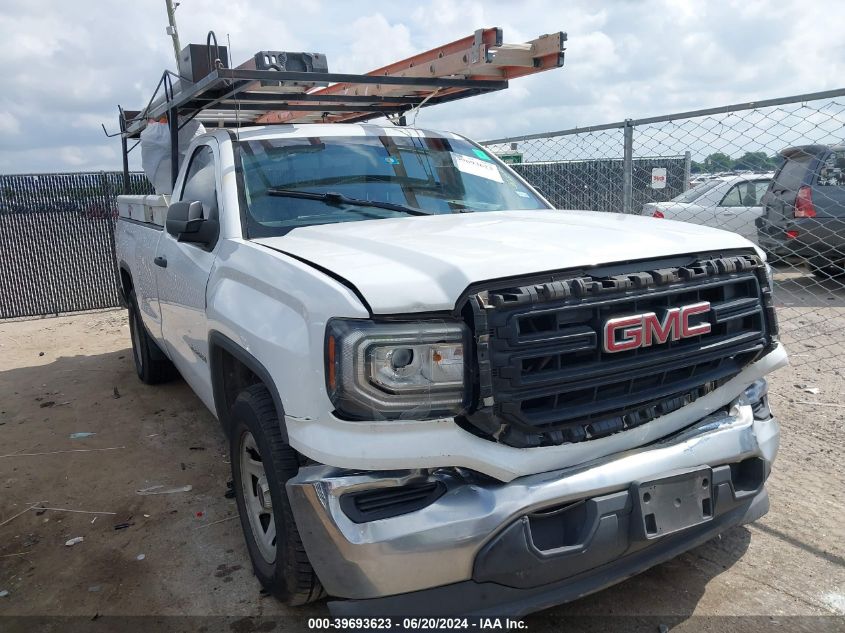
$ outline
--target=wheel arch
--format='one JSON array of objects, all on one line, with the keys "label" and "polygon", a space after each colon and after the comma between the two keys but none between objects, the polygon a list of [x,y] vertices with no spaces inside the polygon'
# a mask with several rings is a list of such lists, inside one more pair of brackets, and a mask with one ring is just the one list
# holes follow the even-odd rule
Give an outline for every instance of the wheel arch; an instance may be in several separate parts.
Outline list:
[{"label": "wheel arch", "polygon": [[118,265],[119,279],[118,292],[122,308],[128,308],[128,303],[129,291],[134,288],[134,283],[129,265],[125,261],[121,260]]},{"label": "wheel arch", "polygon": [[227,435],[230,435],[231,427],[230,410],[239,392],[246,387],[259,383],[266,387],[272,398],[278,415],[283,438],[288,441],[287,429],[284,419],[284,408],[280,395],[271,375],[261,362],[239,344],[220,332],[213,329],[209,334],[209,364],[214,402],[218,419]]}]

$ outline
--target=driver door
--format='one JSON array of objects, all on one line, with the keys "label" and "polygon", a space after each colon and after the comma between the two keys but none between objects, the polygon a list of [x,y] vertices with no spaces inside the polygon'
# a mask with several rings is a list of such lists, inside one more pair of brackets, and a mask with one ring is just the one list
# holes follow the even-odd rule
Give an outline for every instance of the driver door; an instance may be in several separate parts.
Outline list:
[{"label": "driver door", "polygon": [[[206,315],[206,288],[215,257],[215,248],[202,244],[181,242],[165,230],[160,240],[156,260],[157,279],[163,334],[170,356],[184,378],[207,405],[213,402],[208,361],[208,345]],[[218,202],[220,198],[219,153],[216,140],[210,139],[192,151],[184,180],[174,193],[171,203],[201,201],[204,217],[217,220],[219,216]]]}]

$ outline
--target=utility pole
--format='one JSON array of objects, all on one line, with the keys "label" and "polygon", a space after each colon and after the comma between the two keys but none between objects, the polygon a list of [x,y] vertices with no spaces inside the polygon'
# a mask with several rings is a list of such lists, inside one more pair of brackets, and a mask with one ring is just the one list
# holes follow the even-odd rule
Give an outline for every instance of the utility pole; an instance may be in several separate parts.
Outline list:
[{"label": "utility pole", "polygon": [[177,66],[177,72],[178,72],[180,52],[181,52],[181,47],[175,19],[175,10],[179,5],[178,1],[174,6],[173,0],[165,0],[169,25],[165,31],[171,36],[174,49],[174,54]]}]

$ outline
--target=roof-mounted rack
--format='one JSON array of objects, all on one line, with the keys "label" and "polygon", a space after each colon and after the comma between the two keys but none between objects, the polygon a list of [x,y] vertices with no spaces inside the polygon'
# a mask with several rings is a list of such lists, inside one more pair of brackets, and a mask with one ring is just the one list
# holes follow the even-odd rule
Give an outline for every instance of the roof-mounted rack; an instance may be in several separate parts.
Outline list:
[{"label": "roof-mounted rack", "polygon": [[[325,57],[318,54],[262,51],[237,68],[228,68],[225,47],[211,46],[211,32],[207,46],[190,45],[183,50],[180,60],[180,76],[165,70],[147,107],[139,111],[120,108],[119,124],[123,148],[124,170],[128,174],[129,139],[138,138],[149,121],[167,117],[170,128],[173,180],[178,172],[178,130],[194,118],[209,127],[241,127],[287,123],[332,122],[360,122],[379,117],[392,117],[400,125],[405,124],[404,115],[411,110],[505,89],[510,79],[563,66],[566,34],[562,32],[541,36],[523,44],[504,44],[500,28],[477,29],[472,35],[361,75],[328,72]],[[207,55],[207,63],[196,59],[200,55]]]}]

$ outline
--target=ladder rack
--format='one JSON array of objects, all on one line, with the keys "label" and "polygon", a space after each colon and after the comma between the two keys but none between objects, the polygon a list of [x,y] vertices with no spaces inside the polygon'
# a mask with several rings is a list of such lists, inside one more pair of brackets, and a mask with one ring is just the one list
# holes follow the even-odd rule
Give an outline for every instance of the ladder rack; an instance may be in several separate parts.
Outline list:
[{"label": "ladder rack", "polygon": [[505,89],[510,79],[563,66],[566,34],[562,32],[542,36],[523,44],[503,44],[501,28],[476,30],[472,35],[364,74],[270,70],[218,67],[194,84],[165,71],[147,107],[139,111],[120,109],[120,132],[123,148],[124,172],[128,172],[128,140],[138,138],[149,120],[167,116],[170,128],[173,176],[174,182],[178,169],[178,129],[194,118],[210,127],[241,127],[290,123],[331,122],[359,122],[390,115],[404,125],[404,114],[411,110]]}]

